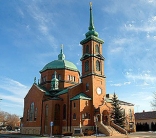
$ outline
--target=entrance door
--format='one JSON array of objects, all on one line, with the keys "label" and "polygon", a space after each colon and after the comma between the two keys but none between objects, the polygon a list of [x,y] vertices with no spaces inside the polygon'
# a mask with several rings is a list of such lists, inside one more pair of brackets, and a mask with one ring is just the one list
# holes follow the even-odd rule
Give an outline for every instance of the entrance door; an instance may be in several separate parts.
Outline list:
[{"label": "entrance door", "polygon": [[104,125],[109,125],[108,121],[108,117],[109,115],[107,110],[104,110],[102,116],[102,120]]},{"label": "entrance door", "polygon": [[61,105],[57,104],[55,106],[54,121],[53,134],[57,135],[55,134],[61,134],[60,123],[61,119],[60,121],[60,106]]}]

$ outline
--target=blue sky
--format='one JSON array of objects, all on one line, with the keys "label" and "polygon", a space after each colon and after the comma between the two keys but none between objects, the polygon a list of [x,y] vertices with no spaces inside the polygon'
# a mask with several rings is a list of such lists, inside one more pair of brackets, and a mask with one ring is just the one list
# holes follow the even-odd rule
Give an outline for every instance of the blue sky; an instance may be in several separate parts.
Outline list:
[{"label": "blue sky", "polygon": [[[66,55],[66,59],[74,63],[81,72],[81,64],[80,60],[82,53],[82,46],[78,43],[85,38],[85,34],[88,30],[89,22],[89,0],[63,0],[0,0],[0,98],[4,100],[0,100],[0,110],[15,114],[22,116],[23,112],[23,100],[26,94],[32,85],[35,77],[40,78],[39,71],[49,62],[56,59],[60,51],[60,45],[64,44],[64,54]],[[105,61],[106,89],[107,93],[116,93],[120,100],[126,101],[135,104],[135,112],[148,111],[152,110],[150,103],[152,99],[152,93],[156,91],[156,58],[155,54],[156,40],[156,0],[100,0],[92,0],[93,6],[93,13],[95,29],[99,33],[99,37],[105,41],[103,48],[103,55],[106,59]]]}]

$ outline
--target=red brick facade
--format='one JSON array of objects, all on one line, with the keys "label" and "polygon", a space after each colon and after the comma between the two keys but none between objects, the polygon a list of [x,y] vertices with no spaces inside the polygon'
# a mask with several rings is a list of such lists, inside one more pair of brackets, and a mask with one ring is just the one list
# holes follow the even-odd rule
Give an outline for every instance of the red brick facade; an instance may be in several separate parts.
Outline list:
[{"label": "red brick facade", "polygon": [[[97,33],[94,28],[86,33],[86,38],[81,41],[83,51],[81,60],[82,64],[82,74],[81,78],[78,70],[69,67],[59,67],[56,65],[40,71],[41,75],[40,83],[37,85],[35,81],[24,100],[24,110],[22,122],[22,130],[21,130],[23,134],[46,134],[50,135],[51,131],[50,122],[53,122],[52,132],[55,134],[76,133],[82,130],[83,133],[87,129],[94,129],[95,125],[95,117],[99,117],[99,118],[104,124],[109,125],[110,121],[109,117],[110,109],[110,103],[106,103],[104,99],[106,96],[106,84],[104,70],[104,58],[102,55],[102,48],[103,40],[99,39]],[[58,85],[53,86],[52,81],[56,82],[56,84],[58,80]],[[57,75],[55,75],[56,79],[53,78],[56,71]],[[63,56],[62,59],[57,60],[64,60]]]}]

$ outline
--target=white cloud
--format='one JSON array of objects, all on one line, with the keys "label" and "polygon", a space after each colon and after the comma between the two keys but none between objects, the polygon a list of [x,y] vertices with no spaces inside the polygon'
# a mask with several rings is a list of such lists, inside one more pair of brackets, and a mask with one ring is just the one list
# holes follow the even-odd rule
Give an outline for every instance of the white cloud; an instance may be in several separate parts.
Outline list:
[{"label": "white cloud", "polygon": [[5,78],[1,77],[0,80],[0,88],[4,90],[8,91],[14,95],[18,96],[17,95],[19,96],[17,97],[21,97],[25,96],[26,92],[28,92],[28,87],[24,85],[19,82],[9,78],[3,77]]},{"label": "white cloud", "polygon": [[[133,74],[130,72],[126,72],[125,76],[127,77],[125,78],[132,79],[133,81],[142,80],[145,82],[149,82],[155,83],[156,81],[156,76],[151,76],[148,72],[144,72],[139,74]],[[147,84],[148,83],[146,83],[146,84]]]},{"label": "white cloud", "polygon": [[111,84],[109,85],[119,87],[125,85],[130,85],[132,83],[130,82],[123,82],[125,83],[120,83]]},{"label": "white cloud", "polygon": [[148,32],[146,33],[152,32],[156,32],[156,25],[155,27],[156,21],[156,16],[154,16],[150,17],[147,21],[146,18],[144,21],[138,22],[134,22],[132,21],[131,23],[125,24],[125,29],[128,31],[145,32]]},{"label": "white cloud", "polygon": [[16,112],[17,114],[22,115],[22,112],[24,104],[24,98],[27,93],[29,89],[29,87],[15,80],[8,78],[4,77],[0,77],[0,97],[2,100],[0,104],[1,104],[1,109],[7,112],[15,113]]},{"label": "white cloud", "polygon": [[115,47],[117,48],[113,48],[109,51],[113,54],[115,53],[119,53],[124,49],[122,47]]}]

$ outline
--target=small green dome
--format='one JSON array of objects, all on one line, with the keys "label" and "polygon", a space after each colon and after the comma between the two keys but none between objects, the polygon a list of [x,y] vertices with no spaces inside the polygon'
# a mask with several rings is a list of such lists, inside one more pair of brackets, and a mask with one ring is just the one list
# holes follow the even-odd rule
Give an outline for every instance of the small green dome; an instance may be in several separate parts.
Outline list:
[{"label": "small green dome", "polygon": [[92,35],[98,37],[98,33],[94,30],[90,30],[85,34],[86,36],[86,38]]}]

